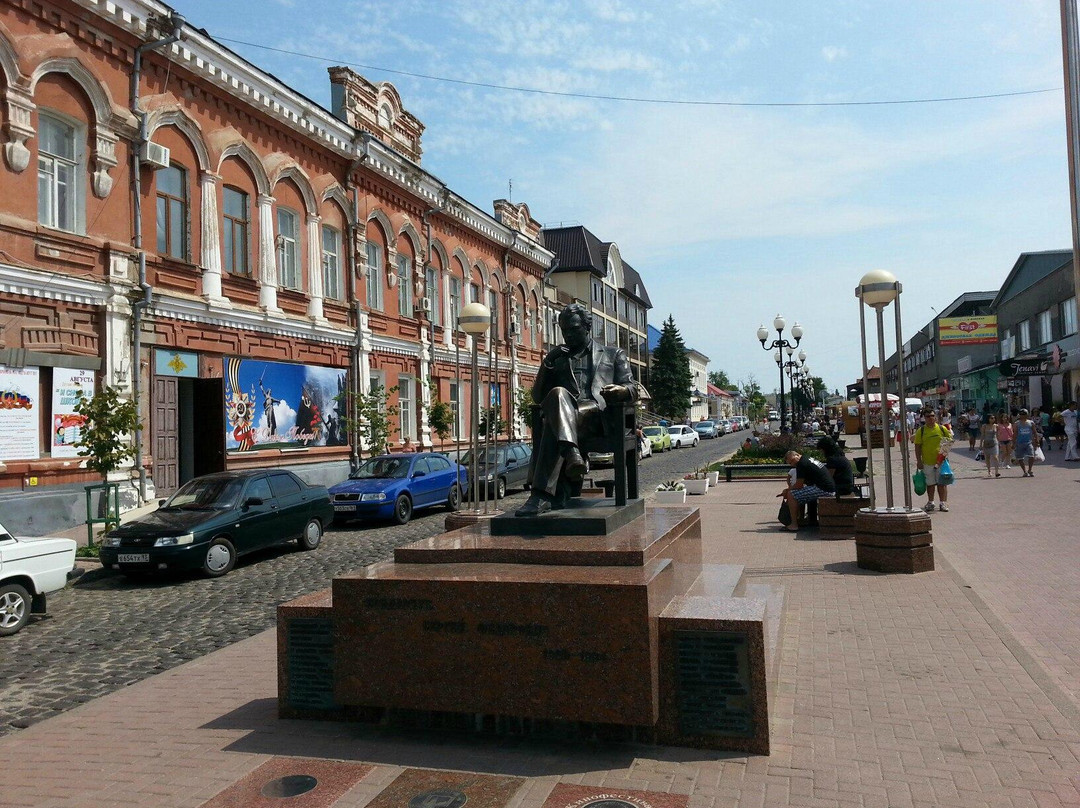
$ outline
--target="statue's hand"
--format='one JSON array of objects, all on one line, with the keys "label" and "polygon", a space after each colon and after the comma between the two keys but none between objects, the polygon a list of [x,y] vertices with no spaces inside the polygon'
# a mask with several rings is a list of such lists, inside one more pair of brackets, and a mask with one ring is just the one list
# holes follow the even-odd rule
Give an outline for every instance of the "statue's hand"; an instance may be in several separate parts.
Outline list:
[{"label": "statue's hand", "polygon": [[550,369],[553,369],[561,363],[569,361],[570,355],[570,350],[564,345],[559,345],[552,349],[544,360],[544,364]]},{"label": "statue's hand", "polygon": [[630,393],[624,385],[609,384],[601,388],[601,394],[608,404],[623,402],[630,400]]}]

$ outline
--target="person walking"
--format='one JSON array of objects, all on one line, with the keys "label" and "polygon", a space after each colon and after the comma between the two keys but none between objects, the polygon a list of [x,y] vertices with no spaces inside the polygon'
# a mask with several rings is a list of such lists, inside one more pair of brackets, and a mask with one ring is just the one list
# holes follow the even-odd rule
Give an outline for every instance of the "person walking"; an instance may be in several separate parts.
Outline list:
[{"label": "person walking", "polygon": [[1070,401],[1068,405],[1061,413],[1064,425],[1065,441],[1065,461],[1080,461],[1080,446],[1078,446],[1078,422],[1077,401]]},{"label": "person walking", "polygon": [[995,477],[1000,478],[999,459],[999,448],[995,416],[987,415],[987,422],[981,428],[981,446],[987,468],[988,477]]},{"label": "person walking", "polygon": [[923,470],[926,480],[926,492],[928,500],[924,508],[927,513],[935,511],[935,488],[940,502],[940,510],[948,513],[947,494],[947,485],[940,483],[940,468],[938,458],[943,442],[951,442],[953,438],[951,430],[937,423],[936,413],[931,406],[923,411],[924,424],[916,430],[914,437],[916,464],[918,469]]},{"label": "person walking", "polygon": [[1039,446],[1040,438],[1038,429],[1034,421],[1030,420],[1028,409],[1021,409],[1017,420],[1014,426],[1015,444],[1013,452],[1023,472],[1023,477],[1033,477],[1033,467],[1035,455],[1035,449]]},{"label": "person walking", "polygon": [[999,460],[1005,469],[1011,469],[1011,463],[1013,440],[1014,435],[1012,426],[1005,411],[1000,410],[996,419],[996,425],[999,448]]},{"label": "person walking", "polygon": [[976,440],[981,436],[981,417],[976,410],[974,406],[969,408],[967,415],[967,433],[969,441],[969,449],[975,452],[976,444]]}]

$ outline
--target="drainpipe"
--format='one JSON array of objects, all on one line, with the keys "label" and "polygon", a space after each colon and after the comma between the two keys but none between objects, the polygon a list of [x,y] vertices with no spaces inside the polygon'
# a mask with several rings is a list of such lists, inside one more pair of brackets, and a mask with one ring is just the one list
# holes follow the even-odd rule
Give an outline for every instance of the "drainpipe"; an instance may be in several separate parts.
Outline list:
[{"label": "drainpipe", "polygon": [[[355,251],[355,245],[359,219],[359,197],[358,186],[353,180],[354,174],[369,157],[368,144],[367,140],[363,138],[363,148],[358,157],[349,166],[346,177],[346,189],[352,193],[353,211],[348,223],[348,248],[350,283],[355,311],[355,336],[350,357],[351,372],[350,376],[349,417],[350,423],[355,424],[358,416],[357,399],[360,389],[359,376],[360,368],[359,355],[361,335],[360,330],[361,303],[358,297],[357,271],[358,267]],[[350,471],[354,472],[359,466],[359,436],[355,427],[350,434]],[[354,139],[354,147],[362,139],[358,137]]]},{"label": "drainpipe", "polygon": [[[429,299],[433,309],[437,302],[431,298],[431,290],[428,285],[428,269],[431,264],[432,244],[432,232],[430,220],[431,215],[440,212],[441,208],[429,208],[423,213],[421,218],[426,240],[426,255],[424,264],[424,297]],[[434,377],[435,353],[436,346],[435,339],[433,311],[426,313],[430,338],[431,364],[429,368],[430,378],[423,383],[428,384]],[[419,432],[422,436],[423,429],[421,421]],[[435,451],[434,446],[435,442],[433,438],[431,451]],[[438,391],[436,386],[436,396]],[[422,408],[418,407],[418,411]]]},{"label": "drainpipe", "polygon": [[[141,395],[141,332],[143,311],[152,301],[152,286],[147,282],[145,253],[142,242],[142,212],[141,153],[148,140],[147,127],[148,115],[138,106],[142,67],[142,57],[144,53],[173,43],[179,40],[184,21],[183,17],[175,11],[170,11],[167,17],[157,22],[172,32],[163,38],[142,44],[135,49],[132,73],[130,77],[129,108],[138,121],[138,130],[131,153],[131,168],[133,203],[133,246],[136,253],[138,265],[138,285],[143,296],[132,304],[132,324],[133,328],[132,347],[132,397],[138,406]],[[141,504],[147,500],[147,476],[143,462],[142,439],[142,428],[136,428],[134,436],[135,444],[135,462],[139,476],[139,495]]]}]

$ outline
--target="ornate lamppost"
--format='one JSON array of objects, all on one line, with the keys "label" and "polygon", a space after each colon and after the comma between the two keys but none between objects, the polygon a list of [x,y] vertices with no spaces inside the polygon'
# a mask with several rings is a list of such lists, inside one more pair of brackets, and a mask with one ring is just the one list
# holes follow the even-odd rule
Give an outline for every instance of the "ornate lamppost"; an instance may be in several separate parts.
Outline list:
[{"label": "ornate lamppost", "polygon": [[764,350],[775,350],[774,359],[780,367],[780,405],[781,433],[786,432],[786,410],[784,396],[784,369],[781,364],[783,359],[780,352],[783,348],[792,350],[800,344],[803,333],[802,327],[797,323],[793,325],[790,332],[795,341],[793,343],[783,338],[783,332],[786,326],[786,322],[782,316],[778,314],[774,319],[773,326],[779,337],[770,343],[766,344],[770,332],[762,324],[757,331],[757,337]]},{"label": "ornate lamppost", "polygon": [[458,319],[459,328],[471,337],[471,372],[470,431],[470,480],[469,495],[471,510],[479,512],[478,485],[479,425],[478,345],[480,336],[487,332],[491,325],[491,310],[481,302],[471,302],[461,309]]},{"label": "ornate lamppost", "polygon": [[[781,373],[787,373],[792,404],[792,430],[796,431],[795,419],[796,415],[796,400],[794,395],[796,387],[800,385],[801,377],[801,370],[805,365],[807,355],[805,351],[800,351],[797,357],[793,356],[795,348],[790,346],[785,349],[788,357],[787,361],[777,360],[781,367]],[[774,355],[774,359],[780,356],[781,352],[777,351]]]}]

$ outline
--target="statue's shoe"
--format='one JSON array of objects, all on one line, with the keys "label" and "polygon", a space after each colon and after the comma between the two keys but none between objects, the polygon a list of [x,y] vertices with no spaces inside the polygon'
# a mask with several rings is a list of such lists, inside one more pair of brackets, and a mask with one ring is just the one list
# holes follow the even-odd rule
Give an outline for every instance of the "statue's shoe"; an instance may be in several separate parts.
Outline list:
[{"label": "statue's shoe", "polygon": [[552,505],[549,500],[537,494],[533,494],[529,498],[522,506],[515,511],[515,516],[520,517],[529,517],[538,516],[552,509]]},{"label": "statue's shoe", "polygon": [[567,454],[565,464],[565,473],[568,480],[575,482],[581,481],[584,477],[587,469],[587,466],[579,451],[575,448],[571,448]]}]

